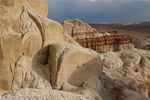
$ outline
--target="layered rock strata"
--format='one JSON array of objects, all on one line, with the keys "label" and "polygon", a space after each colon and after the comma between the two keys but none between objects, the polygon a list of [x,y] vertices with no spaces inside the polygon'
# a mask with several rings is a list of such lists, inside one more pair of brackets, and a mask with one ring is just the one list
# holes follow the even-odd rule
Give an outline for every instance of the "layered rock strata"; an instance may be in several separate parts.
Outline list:
[{"label": "layered rock strata", "polygon": [[103,32],[97,32],[96,29],[91,28],[91,26],[86,23],[83,22],[77,19],[73,19],[75,20],[65,20],[62,25],[63,25],[63,33],[67,33],[69,35],[74,39],[82,46],[88,48],[90,48],[100,53],[111,51],[115,51],[113,52],[119,51],[126,50],[134,48],[133,41],[133,40],[130,36],[120,35],[121,34],[117,31]]},{"label": "layered rock strata", "polygon": [[111,51],[114,52],[119,51],[126,50],[134,48],[133,41],[131,37],[130,36],[120,35],[111,35],[107,36],[104,36],[96,38],[79,39],[76,39],[76,41],[82,46],[88,48],[90,48],[100,53]]}]

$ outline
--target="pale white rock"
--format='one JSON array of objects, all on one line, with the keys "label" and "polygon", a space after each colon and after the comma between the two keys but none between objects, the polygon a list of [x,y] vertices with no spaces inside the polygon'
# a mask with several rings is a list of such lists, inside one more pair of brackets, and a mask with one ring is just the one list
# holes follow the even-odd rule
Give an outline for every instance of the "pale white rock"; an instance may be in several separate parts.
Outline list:
[{"label": "pale white rock", "polygon": [[140,64],[141,56],[138,55],[138,54],[131,51],[124,51],[123,53],[122,51],[122,54],[121,58],[123,62],[124,66],[124,68],[129,68],[130,66],[133,70],[134,67],[138,67],[139,62]]},{"label": "pale white rock", "polygon": [[105,56],[102,58],[103,64],[106,68],[122,68],[123,66],[123,61],[113,52],[107,52],[109,53],[99,54]]},{"label": "pale white rock", "polygon": [[91,97],[95,99],[96,100],[103,100],[101,96],[94,90],[90,88],[89,88],[80,87],[76,89],[74,93],[77,94],[83,95],[87,97]]},{"label": "pale white rock", "polygon": [[112,35],[110,33],[106,32],[105,33],[104,31],[103,36],[107,36]]},{"label": "pale white rock", "polygon": [[65,91],[72,92],[76,94],[83,95],[87,97],[91,97],[95,99],[96,100],[104,100],[102,98],[94,89],[86,87],[77,87],[73,86],[66,82],[64,82],[62,86],[62,90]]},{"label": "pale white rock", "polygon": [[130,51],[134,52],[141,56],[140,64],[140,68],[144,70],[145,72],[149,72],[150,70],[150,66],[149,68],[150,64],[150,51],[148,50],[132,49]]},{"label": "pale white rock", "polygon": [[51,90],[50,79],[50,74],[49,65],[43,65],[39,63],[36,61],[34,60],[36,60],[35,56],[30,57],[24,56],[22,56],[16,63],[15,71],[12,85],[12,89],[28,88],[43,89],[47,89]]},{"label": "pale white rock", "polygon": [[73,93],[62,91],[52,90],[36,89],[32,89],[29,88],[25,89],[20,89],[9,91],[9,92],[4,94],[1,98],[4,100],[96,100],[90,97],[86,97],[82,95],[77,95]]},{"label": "pale white rock", "polygon": [[[120,89],[118,88],[126,88],[130,90],[131,89],[136,92],[140,93],[147,97],[149,97],[149,86],[150,82],[149,79],[150,73],[149,75],[150,57],[150,51],[137,49],[133,48],[135,49],[125,50],[126,51],[112,52],[104,53],[100,54],[101,59],[104,64],[103,72],[100,78],[100,80],[105,87],[107,87],[106,90],[111,91],[114,89],[117,89],[117,91]],[[113,92],[115,93],[113,96],[111,93],[110,97],[112,98],[116,98],[116,95],[118,95],[118,93],[119,92]],[[115,65],[117,67],[112,67]],[[103,99],[105,98],[102,95]],[[123,63],[120,63],[121,62]]]},{"label": "pale white rock", "polygon": [[63,32],[68,34],[68,35],[72,36],[73,33],[78,33],[83,32],[81,33],[86,32],[92,32],[97,30],[93,28],[91,28],[91,26],[86,23],[85,23],[78,19],[71,20],[67,19],[69,20],[65,20],[62,25],[63,27]]},{"label": "pale white rock", "polygon": [[101,33],[97,33],[97,37],[102,37],[104,35]]},{"label": "pale white rock", "polygon": [[66,81],[70,84],[74,86],[78,86],[82,85],[85,80],[94,75],[98,75],[101,73],[102,69],[102,65],[101,60],[98,54],[95,52],[89,49],[84,48],[80,46],[76,46],[69,43],[61,42],[63,43],[57,43],[50,45],[49,52],[48,64],[50,65],[51,75],[51,79],[52,87],[55,89],[60,89],[60,88],[64,81]]},{"label": "pale white rock", "polygon": [[79,87],[76,87],[72,85],[71,86],[68,82],[64,81],[64,83],[63,83],[61,88],[63,92],[64,91],[71,92],[75,92],[75,90]]}]

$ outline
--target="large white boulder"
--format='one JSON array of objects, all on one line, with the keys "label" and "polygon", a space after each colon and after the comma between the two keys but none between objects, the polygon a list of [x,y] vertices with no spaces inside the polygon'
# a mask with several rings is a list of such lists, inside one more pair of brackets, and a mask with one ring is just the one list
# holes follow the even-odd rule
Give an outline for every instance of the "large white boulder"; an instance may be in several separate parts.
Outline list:
[{"label": "large white boulder", "polygon": [[100,57],[97,53],[91,50],[84,48],[80,46],[76,46],[69,43],[61,42],[63,43],[57,43],[50,45],[49,52],[48,64],[50,65],[51,75],[51,79],[52,87],[55,89],[60,89],[64,81],[66,81],[70,84],[74,86],[81,86],[85,80],[94,75],[100,75],[100,74],[102,70],[102,65]]}]

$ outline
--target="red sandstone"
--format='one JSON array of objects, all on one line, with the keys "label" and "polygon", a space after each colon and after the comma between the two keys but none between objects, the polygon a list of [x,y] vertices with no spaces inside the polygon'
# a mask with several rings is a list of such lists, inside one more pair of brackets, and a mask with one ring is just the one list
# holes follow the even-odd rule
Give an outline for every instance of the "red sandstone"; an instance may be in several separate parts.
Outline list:
[{"label": "red sandstone", "polygon": [[[109,45],[117,45],[126,44],[133,43],[133,40],[131,36],[127,35],[115,35],[119,32],[115,31],[110,32],[113,34],[109,36],[98,37],[96,38],[78,39],[74,39],[82,46],[88,48],[90,48],[96,51],[101,53],[104,52],[106,51],[102,51],[100,48],[100,46]],[[96,32],[87,32],[83,33],[74,33],[73,36],[80,36],[85,34],[88,35],[86,34],[91,35],[98,33]]]}]

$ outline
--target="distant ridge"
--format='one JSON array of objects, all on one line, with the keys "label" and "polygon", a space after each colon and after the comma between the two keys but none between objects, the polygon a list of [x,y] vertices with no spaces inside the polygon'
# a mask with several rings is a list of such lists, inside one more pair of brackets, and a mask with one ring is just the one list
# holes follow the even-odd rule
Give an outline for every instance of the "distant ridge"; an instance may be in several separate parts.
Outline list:
[{"label": "distant ridge", "polygon": [[91,24],[105,24],[118,25],[126,25],[139,26],[150,26],[150,21],[145,21],[147,22],[106,22],[92,23],[88,23]]},{"label": "distant ridge", "polygon": [[140,24],[138,25],[145,26],[150,26],[150,21],[146,22],[140,22]]}]

